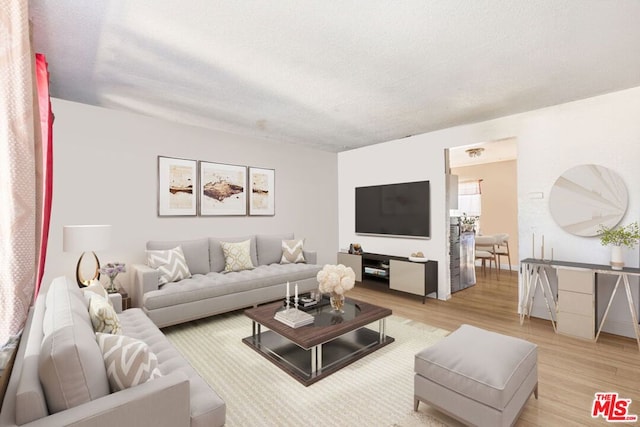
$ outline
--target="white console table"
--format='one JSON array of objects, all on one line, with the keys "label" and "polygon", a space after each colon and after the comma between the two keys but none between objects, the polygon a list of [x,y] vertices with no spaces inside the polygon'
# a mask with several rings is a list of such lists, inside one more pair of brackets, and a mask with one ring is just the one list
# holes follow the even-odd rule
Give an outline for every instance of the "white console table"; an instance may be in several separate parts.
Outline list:
[{"label": "white console table", "polygon": [[[610,309],[612,302],[621,283],[624,285],[637,343],[640,350],[640,329],[638,323],[638,316],[633,301],[629,280],[629,276],[640,276],[640,268],[624,268],[620,270],[614,270],[608,265],[589,264],[560,261],[551,261],[528,258],[520,261],[520,272],[522,280],[524,293],[520,303],[520,323],[523,324],[525,317],[530,317],[534,297],[537,287],[540,286],[552,324],[554,331],[558,332],[559,327],[558,322],[562,322],[562,318],[557,315],[563,311],[562,303],[552,291],[546,268],[563,269],[590,272],[594,277],[599,274],[613,275],[617,276],[616,284],[610,297],[605,311],[596,333],[594,340],[597,341]],[[588,296],[588,286],[582,286],[583,290],[577,290]],[[597,283],[594,283],[593,290],[597,294]],[[570,292],[575,290],[575,286],[568,286]],[[593,309],[594,320],[596,308],[594,304]],[[558,288],[562,288],[560,282]],[[588,297],[585,301],[589,302]]]}]

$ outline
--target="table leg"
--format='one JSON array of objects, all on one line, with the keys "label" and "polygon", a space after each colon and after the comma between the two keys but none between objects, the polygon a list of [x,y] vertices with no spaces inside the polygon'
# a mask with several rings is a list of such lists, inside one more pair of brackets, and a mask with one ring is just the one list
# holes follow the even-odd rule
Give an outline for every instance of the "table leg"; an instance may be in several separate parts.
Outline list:
[{"label": "table leg", "polygon": [[320,345],[315,346],[310,349],[311,365],[311,374],[312,376],[317,373],[322,373],[322,344],[318,344]]},{"label": "table leg", "polygon": [[600,324],[598,331],[596,335],[595,340],[597,342],[599,336],[603,326],[605,322],[610,308],[616,293],[619,285],[622,279],[622,275],[619,275],[615,285],[614,289],[610,298],[606,309]]},{"label": "table leg", "polygon": [[623,275],[623,277],[627,298],[632,319],[635,334],[637,343],[640,350],[640,335],[637,316],[634,304],[633,305],[633,300],[627,275]]},{"label": "table leg", "polygon": [[531,278],[533,272],[530,268],[529,264],[525,264],[523,269],[520,273],[523,275],[523,279],[524,293],[525,294],[524,299],[521,303],[520,310],[520,324],[522,325],[526,316],[527,316],[529,308],[529,302],[531,286]]},{"label": "table leg", "polygon": [[258,343],[257,342],[256,331],[256,322],[254,319],[252,322],[252,339],[254,344]]},{"label": "table leg", "polygon": [[[541,281],[541,285],[547,308],[550,315],[552,325],[555,333],[557,332],[556,323],[554,316],[557,310],[556,300],[551,289],[550,282],[545,268],[541,266],[543,273],[544,282]],[[549,298],[551,298],[553,310],[549,303],[545,289],[545,283],[547,289],[549,293]]]},{"label": "table leg", "polygon": [[528,292],[527,296],[526,317],[530,318],[536,291],[538,284],[540,280],[539,270],[540,266],[532,266]]},{"label": "table leg", "polygon": [[386,339],[386,318],[385,320],[384,318],[379,320],[379,343],[383,343]]}]

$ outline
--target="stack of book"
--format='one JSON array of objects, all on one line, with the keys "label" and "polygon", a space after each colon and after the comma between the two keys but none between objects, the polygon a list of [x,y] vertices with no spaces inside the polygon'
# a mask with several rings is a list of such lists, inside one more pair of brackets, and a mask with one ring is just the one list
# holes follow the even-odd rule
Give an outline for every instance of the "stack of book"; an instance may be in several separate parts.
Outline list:
[{"label": "stack of book", "polygon": [[296,328],[310,324],[314,323],[314,317],[311,315],[300,310],[290,308],[289,310],[285,310],[279,311],[275,314],[274,318],[279,321],[293,328]]}]

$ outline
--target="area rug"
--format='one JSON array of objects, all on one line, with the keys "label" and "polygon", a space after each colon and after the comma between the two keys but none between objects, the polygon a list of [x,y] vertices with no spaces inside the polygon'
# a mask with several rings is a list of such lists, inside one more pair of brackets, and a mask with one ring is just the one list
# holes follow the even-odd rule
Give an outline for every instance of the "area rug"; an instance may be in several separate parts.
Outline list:
[{"label": "area rug", "polygon": [[429,414],[429,408],[421,404],[420,412],[413,412],[413,371],[414,355],[422,349],[441,340],[449,332],[428,325],[394,316],[387,319],[387,334],[395,338],[394,342],[308,387],[302,385],[243,343],[241,339],[251,334],[251,321],[240,312],[234,312],[167,328],[162,331],[199,373],[227,403],[226,426],[289,426],[308,425],[328,427],[333,426],[411,426],[415,425],[444,426],[448,424]]}]

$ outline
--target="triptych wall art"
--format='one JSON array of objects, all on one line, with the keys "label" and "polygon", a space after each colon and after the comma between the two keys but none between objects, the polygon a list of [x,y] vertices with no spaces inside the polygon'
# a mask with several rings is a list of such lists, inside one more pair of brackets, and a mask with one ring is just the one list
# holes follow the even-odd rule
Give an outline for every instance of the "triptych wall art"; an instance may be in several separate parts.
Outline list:
[{"label": "triptych wall art", "polygon": [[275,216],[275,169],[260,168],[158,156],[158,216],[243,216],[248,214],[252,216]]}]

